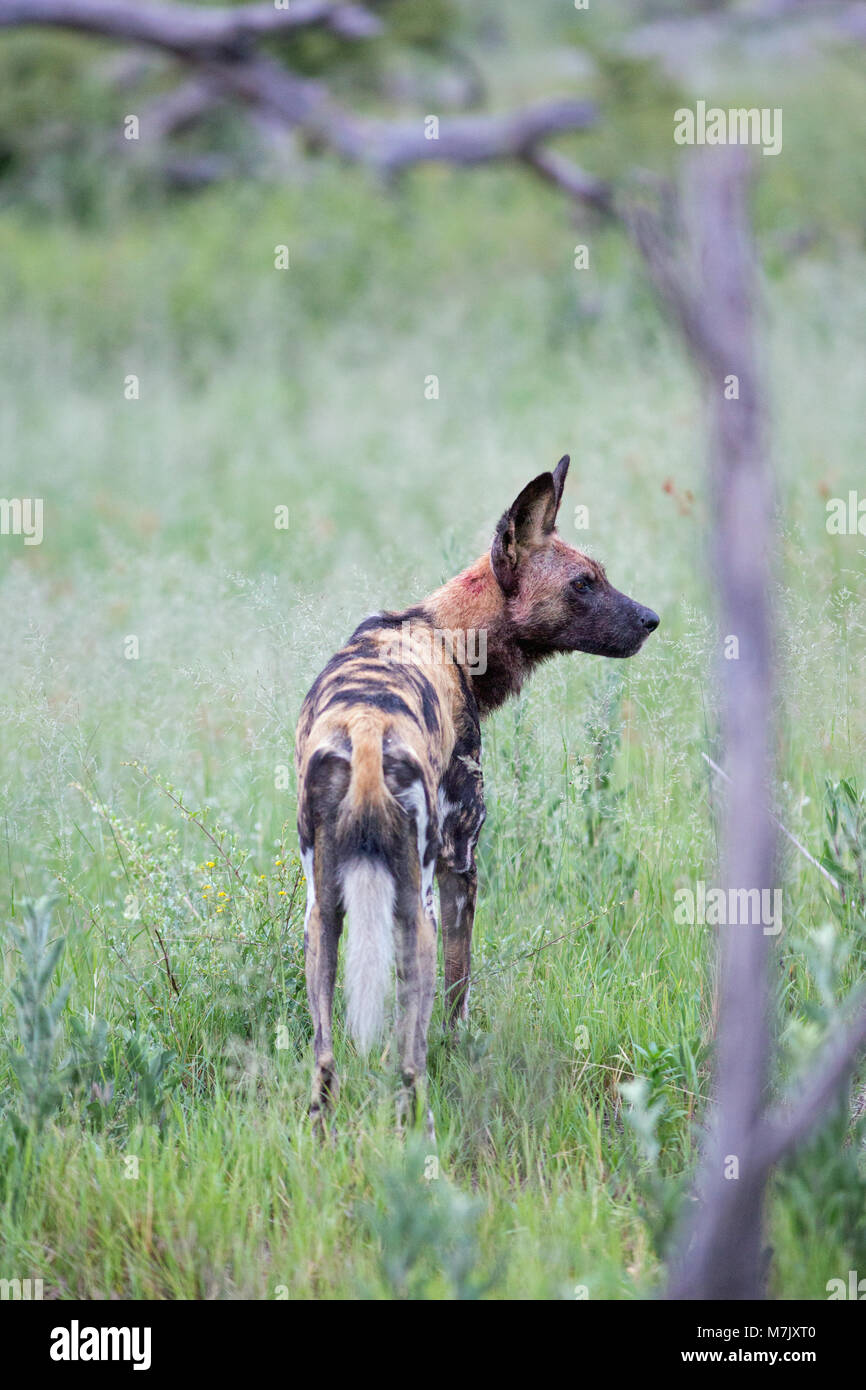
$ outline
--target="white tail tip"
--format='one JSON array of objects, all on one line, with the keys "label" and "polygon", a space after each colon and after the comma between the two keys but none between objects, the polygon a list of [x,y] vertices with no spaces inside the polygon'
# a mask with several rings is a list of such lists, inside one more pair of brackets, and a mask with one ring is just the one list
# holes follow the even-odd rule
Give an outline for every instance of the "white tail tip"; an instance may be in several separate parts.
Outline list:
[{"label": "white tail tip", "polygon": [[348,920],[345,978],[348,1029],[359,1050],[366,1053],[381,1036],[384,1024],[385,1002],[393,977],[393,954],[394,881],[385,865],[374,860],[356,859],[344,866],[341,874],[343,897]]}]

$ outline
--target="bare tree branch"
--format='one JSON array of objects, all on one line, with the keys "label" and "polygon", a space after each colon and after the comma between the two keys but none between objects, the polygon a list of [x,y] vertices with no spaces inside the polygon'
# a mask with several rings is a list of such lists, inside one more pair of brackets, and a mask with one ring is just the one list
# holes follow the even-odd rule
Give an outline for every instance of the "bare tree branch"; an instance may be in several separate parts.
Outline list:
[{"label": "bare tree branch", "polygon": [[300,78],[269,57],[253,57],[234,63],[205,62],[202,67],[240,99],[264,107],[323,146],[352,161],[367,165],[384,174],[395,174],[418,162],[441,161],[464,164],[523,157],[541,140],[555,133],[585,129],[597,119],[594,105],[587,101],[564,99],[539,104],[502,115],[442,118],[437,138],[427,138],[422,120],[400,124],[356,117],[336,102],[323,84]]},{"label": "bare tree branch", "polygon": [[168,186],[180,190],[192,190],[199,189],[224,180],[238,173],[237,163],[226,156],[218,154],[204,154],[196,156],[171,156],[161,165],[161,172]]},{"label": "bare tree branch", "polygon": [[802,1098],[795,1107],[778,1109],[768,1116],[763,1126],[758,1145],[757,1159],[767,1169],[790,1154],[807,1138],[838,1099],[849,1080],[858,1056],[866,1046],[866,992],[859,994],[851,1019],[841,1035],[829,1045],[824,1061],[816,1066],[813,1076],[807,1080]]},{"label": "bare tree branch", "polygon": [[595,123],[597,114],[593,102],[564,98],[527,107],[500,115],[441,118],[438,139],[427,138],[421,121],[400,126],[390,123],[376,123],[368,128],[372,138],[372,151],[369,161],[386,172],[396,172],[416,163],[438,161],[466,165],[504,159],[529,159],[541,141],[559,133],[586,129]]},{"label": "bare tree branch", "polygon": [[828,45],[862,43],[866,38],[866,4],[861,0],[750,0],[750,2],[701,9],[693,12],[677,12],[673,7],[638,24],[623,40],[623,50],[629,56],[657,61],[670,76],[680,78],[704,69],[707,59],[723,51],[728,54],[757,45],[764,47],[772,41],[780,54],[806,53]]},{"label": "bare tree branch", "polygon": [[155,98],[139,111],[141,138],[145,145],[161,141],[188,128],[207,116],[226,99],[222,86],[199,76],[193,76],[187,81]]},{"label": "bare tree branch", "polygon": [[604,181],[588,173],[559,153],[548,148],[535,145],[526,152],[523,159],[540,176],[557,186],[575,201],[588,204],[604,215],[614,216],[614,197],[612,187]]},{"label": "bare tree branch", "polygon": [[[441,118],[438,138],[429,138],[421,120],[402,124],[364,119],[340,106],[321,83],[298,76],[274,59],[255,53],[254,39],[317,24],[358,39],[381,31],[379,20],[357,6],[296,1],[290,10],[276,10],[271,4],[222,9],[159,5],[131,6],[112,0],[0,0],[0,26],[35,24],[67,28],[147,44],[172,53],[195,65],[211,90],[217,85],[243,102],[257,106],[346,159],[368,165],[384,175],[394,175],[416,163],[438,161],[466,165],[495,160],[533,158],[539,171],[551,175],[535,149],[542,140],[558,133],[585,129],[597,120],[592,102],[562,98],[499,115]],[[577,171],[571,177],[570,192],[576,197],[582,181],[585,199],[601,206],[605,196],[603,186]],[[195,117],[203,101],[202,88],[189,88],[177,100],[181,120],[189,109]],[[170,126],[176,115],[170,103],[157,117],[161,128]]]},{"label": "bare tree branch", "polygon": [[130,4],[115,0],[0,0],[0,27],[21,26],[60,27],[116,39],[146,43],[187,58],[202,56],[234,56],[246,50],[250,40],[316,27],[325,28],[345,39],[373,38],[384,32],[381,20],[360,5],[327,3],[322,0],[294,0],[289,9],[277,9],[272,2],[235,8],[199,7],[158,4]]}]

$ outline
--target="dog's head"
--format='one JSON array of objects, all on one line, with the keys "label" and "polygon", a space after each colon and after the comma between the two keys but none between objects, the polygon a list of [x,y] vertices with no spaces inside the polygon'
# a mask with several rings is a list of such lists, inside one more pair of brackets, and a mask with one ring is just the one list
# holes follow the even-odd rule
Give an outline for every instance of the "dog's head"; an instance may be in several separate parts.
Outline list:
[{"label": "dog's head", "polygon": [[499,521],[491,550],[491,566],[504,595],[513,638],[533,654],[577,651],[617,658],[633,656],[659,624],[658,614],[612,587],[600,563],[563,541],[554,528],[570,460],[566,455],[552,472],[542,473],[526,486]]}]

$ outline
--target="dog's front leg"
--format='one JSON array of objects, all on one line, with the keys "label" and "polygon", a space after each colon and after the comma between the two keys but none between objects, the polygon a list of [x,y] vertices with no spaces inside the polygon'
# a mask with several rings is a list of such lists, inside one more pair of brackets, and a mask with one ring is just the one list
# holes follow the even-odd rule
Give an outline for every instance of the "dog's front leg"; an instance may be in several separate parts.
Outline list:
[{"label": "dog's front leg", "polygon": [[477,873],[473,857],[468,869],[457,871],[441,858],[437,865],[444,961],[445,989],[445,1024],[453,1029],[459,1020],[466,1020],[468,1013],[471,959],[471,938],[474,920],[477,886]]}]

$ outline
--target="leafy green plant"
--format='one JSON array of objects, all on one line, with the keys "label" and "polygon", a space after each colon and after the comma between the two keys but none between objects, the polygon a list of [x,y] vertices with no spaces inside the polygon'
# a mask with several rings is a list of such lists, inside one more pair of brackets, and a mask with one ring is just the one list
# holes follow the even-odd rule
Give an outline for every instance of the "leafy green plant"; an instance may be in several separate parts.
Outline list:
[{"label": "leafy green plant", "polygon": [[97,1130],[104,1126],[107,1109],[114,1096],[114,1082],[106,1073],[106,1060],[109,1042],[107,1020],[89,1015],[86,1019],[73,1012],[67,1016],[70,1039],[70,1076],[76,1088],[84,1094],[84,1113]]},{"label": "leafy green plant", "polygon": [[138,1105],[142,1115],[162,1118],[171,1093],[179,1083],[179,1075],[172,1071],[171,1064],[175,1059],[174,1053],[155,1044],[146,1036],[129,1030],[126,1035],[126,1057],[135,1079],[135,1092]]},{"label": "leafy green plant", "polygon": [[444,1280],[446,1295],[458,1300],[478,1300],[496,1284],[500,1272],[482,1273],[478,1227],[482,1204],[456,1189],[440,1174],[436,1155],[424,1154],[421,1147],[412,1147],[407,1153],[403,1167],[386,1169],[380,1179],[379,1202],[366,1206],[364,1214],[372,1235],[378,1241],[381,1270],[394,1298],[417,1299],[428,1297]]},{"label": "leafy green plant", "polygon": [[[847,1094],[843,1093],[830,1116],[821,1124],[813,1138],[782,1167],[776,1178],[776,1195],[785,1205],[791,1229],[797,1241],[819,1243],[846,1268],[866,1266],[866,1110],[853,1115]],[[800,944],[815,990],[803,1006],[804,1020],[791,1020],[784,1036],[786,1062],[795,1076],[807,1070],[840,1027],[850,1005],[850,995],[841,998],[845,970],[851,954],[851,945],[837,924],[827,923],[809,933]],[[842,794],[849,807],[851,786]],[[796,1079],[788,1087],[796,1090]]]},{"label": "leafy green plant", "polygon": [[[124,883],[122,912],[115,896],[96,902],[63,880],[80,907],[101,928],[123,974],[122,991],[129,996],[128,1025],[161,1039],[180,1058],[191,1049],[220,1049],[227,1037],[239,1037],[270,1047],[279,1029],[281,1048],[302,1051],[310,1035],[302,947],[303,878],[298,854],[285,846],[289,831],[283,824],[271,864],[256,873],[250,848],[242,843],[237,831],[219,822],[211,807],[190,805],[181,791],[139,762],[129,764],[170,806],[185,825],[127,819],[79,786],[107,833],[120,865],[111,875]],[[178,1019],[189,1017],[189,1005],[200,1002],[205,1006],[195,1014],[202,1034],[180,1040]],[[195,864],[185,842],[185,833],[202,838],[206,857]]]},{"label": "leafy green plant", "polygon": [[685,1173],[674,1176],[662,1171],[659,1163],[662,1153],[661,1130],[666,1120],[670,1119],[670,1107],[666,1087],[660,1083],[666,1066],[665,1053],[655,1049],[654,1054],[644,1053],[650,1060],[654,1078],[639,1076],[628,1082],[621,1082],[619,1090],[626,1103],[626,1120],[635,1138],[640,1160],[634,1177],[640,1197],[640,1213],[647,1227],[655,1252],[662,1259],[666,1256],[678,1219],[687,1178]]},{"label": "leafy green plant", "polygon": [[62,981],[52,993],[52,981],[65,953],[66,937],[51,937],[52,914],[57,898],[49,895],[36,900],[22,900],[22,927],[11,924],[10,931],[21,959],[16,980],[10,991],[14,1004],[18,1045],[8,1048],[9,1067],[18,1084],[19,1098],[10,1100],[7,1108],[8,1122],[18,1143],[39,1135],[49,1117],[59,1110],[65,1098],[77,1093],[85,1093],[85,1113],[100,1125],[114,1086],[103,1075],[108,1043],[108,1025],[104,1019],[65,1012],[69,1043],[62,1052],[64,1037],[63,1022],[71,981]]},{"label": "leafy green plant", "polygon": [[58,1066],[57,1053],[61,1038],[61,1018],[71,986],[67,981],[52,989],[53,978],[64,951],[65,937],[51,938],[52,911],[57,899],[49,895],[36,900],[23,899],[22,904],[23,926],[10,925],[10,931],[20,956],[17,981],[10,991],[14,1001],[19,1047],[10,1049],[10,1064],[20,1089],[20,1100],[9,1109],[9,1118],[19,1142],[39,1134],[46,1120],[60,1105],[66,1083],[70,1078],[69,1068]]},{"label": "leafy green plant", "polygon": [[683,1150],[683,1127],[691,1117],[699,1096],[707,1049],[702,1040],[688,1037],[685,1028],[681,1026],[677,1043],[652,1041],[643,1046],[633,1041],[636,1075],[632,1081],[621,1083],[619,1088],[626,1105],[625,1117],[636,1142],[640,1160],[635,1176],[641,1199],[641,1211],[657,1254],[664,1258],[677,1221],[688,1170],[672,1176],[670,1158]]},{"label": "leafy green plant", "polygon": [[821,862],[842,887],[841,902],[834,896],[826,896],[829,905],[839,919],[853,918],[861,927],[866,927],[866,793],[859,791],[855,778],[843,778],[836,781],[827,779],[825,786],[825,808],[826,834]]},{"label": "leafy green plant", "polygon": [[640,1153],[647,1163],[656,1163],[661,1150],[661,1143],[657,1133],[659,1123],[667,1108],[664,1095],[654,1092],[652,1084],[647,1077],[639,1076],[630,1081],[620,1083],[619,1091],[626,1102],[626,1117],[636,1137]]}]

